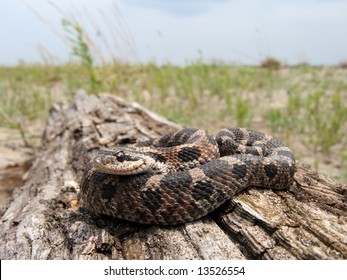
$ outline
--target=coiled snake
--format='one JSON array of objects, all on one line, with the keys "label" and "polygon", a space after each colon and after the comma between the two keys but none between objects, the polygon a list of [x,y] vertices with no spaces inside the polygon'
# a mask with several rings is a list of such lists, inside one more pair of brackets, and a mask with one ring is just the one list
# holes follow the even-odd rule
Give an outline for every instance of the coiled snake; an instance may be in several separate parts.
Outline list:
[{"label": "coiled snake", "polygon": [[203,131],[191,128],[187,128],[176,132],[168,134],[160,138],[154,139],[128,146],[100,150],[98,154],[87,166],[81,184],[80,205],[95,213],[108,215],[118,218],[145,224],[162,224],[167,225],[178,224],[194,220],[206,215],[231,198],[237,193],[249,186],[257,186],[275,189],[285,189],[292,183],[295,170],[295,158],[291,151],[275,138],[256,131],[242,128],[230,128],[221,130],[215,139]]}]

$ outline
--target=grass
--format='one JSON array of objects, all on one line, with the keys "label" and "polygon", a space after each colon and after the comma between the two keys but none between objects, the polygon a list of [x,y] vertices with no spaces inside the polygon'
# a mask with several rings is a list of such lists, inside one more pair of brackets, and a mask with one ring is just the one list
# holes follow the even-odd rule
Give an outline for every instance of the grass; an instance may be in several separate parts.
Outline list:
[{"label": "grass", "polygon": [[[187,126],[201,127],[213,133],[226,126],[245,126],[261,130],[276,135],[294,149],[299,159],[311,154],[315,157],[313,164],[319,169],[321,161],[327,161],[332,157],[341,166],[341,170],[346,169],[346,153],[340,152],[347,147],[347,81],[343,78],[347,75],[347,70],[342,68],[311,67],[283,68],[276,70],[266,69],[259,67],[241,67],[222,65],[209,65],[199,61],[183,67],[166,65],[160,67],[153,64],[140,65],[116,64],[99,67],[93,66],[95,80],[91,78],[89,66],[81,64],[69,64],[57,66],[47,65],[22,65],[14,67],[0,67],[0,109],[1,115],[0,126],[19,129],[27,142],[29,132],[24,129],[34,122],[40,122],[43,126],[53,103],[64,100],[71,102],[73,93],[77,88],[85,88],[89,93],[108,92],[120,96],[130,101],[135,101],[152,110],[172,120]],[[346,174],[341,171],[337,178],[346,181]]]},{"label": "grass", "polygon": [[129,101],[134,101],[182,125],[203,128],[214,134],[223,127],[244,126],[270,133],[278,137],[292,148],[299,159],[313,158],[312,164],[318,169],[325,169],[327,161],[334,166],[334,176],[339,180],[347,182],[347,157],[346,151],[347,143],[347,69],[343,63],[340,67],[314,67],[304,64],[293,67],[285,67],[277,60],[271,57],[264,59],[259,66],[242,66],[207,64],[201,58],[185,66],[164,65],[160,67],[153,63],[129,65],[113,59],[113,63],[99,63],[101,54],[95,52],[87,34],[75,21],[63,20],[62,24],[67,40],[70,44],[72,58],[70,63],[59,65],[48,63],[33,65],[22,64],[14,67],[0,67],[0,126],[18,129],[26,145],[33,133],[30,128],[35,124],[43,129],[50,108],[55,102],[62,101],[72,102],[73,91],[82,88],[91,94],[102,92],[108,92],[124,98]]},{"label": "grass", "polygon": [[[101,67],[92,66],[94,75],[90,75],[90,65],[67,64],[62,66],[40,65],[23,65],[16,67],[0,67],[0,86],[3,94],[0,98],[1,102],[1,112],[9,118],[17,121],[43,118],[47,117],[47,112],[52,103],[62,100],[71,100],[72,94],[77,88],[83,88],[92,93],[104,91],[113,93],[132,101],[136,101],[149,108],[173,120],[188,126],[194,123],[193,119],[198,115],[202,116],[203,123],[213,119],[226,120],[230,119],[233,125],[246,126],[251,126],[255,102],[254,97],[259,100],[260,96],[254,96],[254,91],[269,91],[274,85],[275,79],[272,73],[267,70],[254,67],[239,67],[210,65],[199,62],[184,67],[168,65],[160,67],[153,64],[141,65],[114,64]],[[5,126],[5,122],[1,120],[0,125]],[[209,100],[213,100],[214,104],[209,104]]]}]

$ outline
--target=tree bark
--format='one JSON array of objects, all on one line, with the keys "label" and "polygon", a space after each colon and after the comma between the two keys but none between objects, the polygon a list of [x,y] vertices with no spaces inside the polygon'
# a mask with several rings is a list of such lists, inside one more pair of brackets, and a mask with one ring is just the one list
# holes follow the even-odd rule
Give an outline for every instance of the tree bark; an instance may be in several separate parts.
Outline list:
[{"label": "tree bark", "polygon": [[35,159],[23,186],[15,190],[1,220],[0,231],[0,259],[7,259],[347,259],[347,209],[346,205],[347,187],[311,170],[308,166],[298,163],[294,183],[288,191],[274,191],[266,189],[250,188],[240,194],[209,215],[199,220],[177,226],[146,226],[115,219],[105,216],[96,216],[88,212],[78,209],[77,202],[80,181],[86,164],[100,147],[124,144],[160,136],[181,127],[166,120],[136,104],[129,104],[119,98],[106,94],[95,96],[88,96],[82,91],[78,91],[73,106],[58,104],[51,109],[49,120],[43,136],[43,146]]}]

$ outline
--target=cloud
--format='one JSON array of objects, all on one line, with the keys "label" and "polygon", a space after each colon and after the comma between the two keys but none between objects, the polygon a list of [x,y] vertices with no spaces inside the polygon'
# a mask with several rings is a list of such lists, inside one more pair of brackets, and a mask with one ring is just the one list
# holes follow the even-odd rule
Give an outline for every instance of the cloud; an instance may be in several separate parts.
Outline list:
[{"label": "cloud", "polygon": [[175,0],[177,1],[169,0],[145,0],[147,1],[139,0],[127,0],[122,2],[125,4],[145,8],[158,10],[170,15],[179,16],[188,16],[197,15],[208,11],[211,6],[216,4],[231,1],[229,0],[217,0],[213,1],[209,0]]}]

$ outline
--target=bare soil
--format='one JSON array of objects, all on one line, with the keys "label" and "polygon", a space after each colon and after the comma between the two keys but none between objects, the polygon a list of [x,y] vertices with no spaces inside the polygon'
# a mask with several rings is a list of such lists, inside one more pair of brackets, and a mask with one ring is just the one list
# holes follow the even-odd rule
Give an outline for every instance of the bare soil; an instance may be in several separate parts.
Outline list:
[{"label": "bare soil", "polygon": [[21,138],[19,131],[14,129],[0,128],[0,155],[1,159],[0,164],[0,214],[2,214],[6,204],[7,200],[12,192],[16,187],[20,187],[23,183],[25,179],[25,174],[30,167],[34,156],[34,149],[29,147],[25,147]]}]

